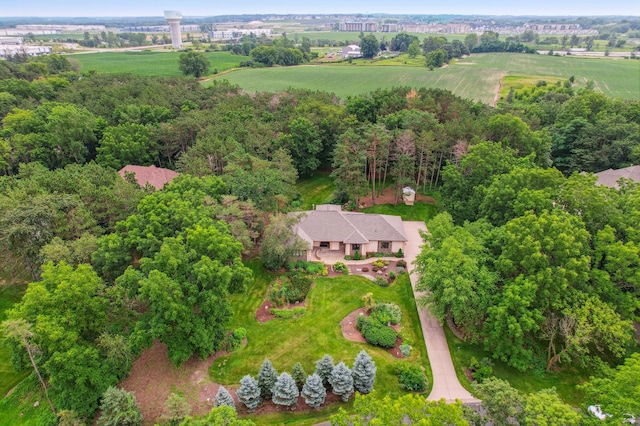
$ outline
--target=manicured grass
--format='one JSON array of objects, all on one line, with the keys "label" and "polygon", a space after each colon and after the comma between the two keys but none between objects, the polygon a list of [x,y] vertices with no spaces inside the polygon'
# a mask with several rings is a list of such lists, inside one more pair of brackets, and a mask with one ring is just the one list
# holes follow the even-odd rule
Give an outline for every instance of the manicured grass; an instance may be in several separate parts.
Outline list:
[{"label": "manicured grass", "polygon": [[[10,396],[0,399],[0,426],[14,426],[23,425],[27,426],[56,424],[55,418],[41,392],[39,383],[34,374],[33,374],[19,384]],[[38,402],[38,407],[33,405]]]},{"label": "manicured grass", "polygon": [[318,172],[309,178],[299,180],[296,185],[297,189],[302,196],[303,204],[300,208],[302,210],[311,210],[313,205],[324,204],[328,203],[331,199],[336,188],[332,178],[328,173],[322,173]]},{"label": "manicured grass", "polygon": [[[160,76],[164,77],[181,76],[182,74],[178,66],[178,52],[147,51],[138,51],[134,52],[106,52],[69,55],[68,58],[78,61],[81,65],[81,72],[95,70],[100,73],[131,73],[144,76]],[[216,69],[221,72],[238,66],[241,61],[250,59],[249,57],[234,55],[229,52],[207,52],[206,54],[210,62],[210,73]]]},{"label": "manicured grass", "polygon": [[[292,87],[326,91],[334,93],[342,98],[369,92],[378,88],[390,88],[400,86],[425,87],[448,89],[460,96],[489,104],[493,102],[502,78],[509,75],[524,76],[533,76],[537,79],[552,78],[566,79],[573,75],[582,87],[587,80],[594,80],[595,87],[609,96],[640,100],[640,88],[637,83],[640,70],[640,61],[620,59],[564,57],[502,53],[473,54],[465,59],[457,61],[444,68],[429,71],[424,67],[400,66],[380,66],[336,65],[312,65],[239,70],[215,78],[226,79],[250,92],[279,91]],[[382,60],[375,65],[382,65]]]},{"label": "manicured grass", "polygon": [[437,206],[433,204],[419,202],[411,206],[406,205],[403,203],[399,203],[395,206],[392,204],[381,204],[369,207],[359,210],[360,212],[367,213],[394,215],[401,216],[403,221],[427,221],[436,215],[439,210]]},{"label": "manicured grass", "polygon": [[[4,338],[0,334],[0,397],[4,396],[7,392],[15,386],[28,375],[30,371],[15,372],[12,367],[10,358],[11,354],[10,348],[4,345]],[[26,287],[19,285],[11,285],[5,284],[0,286],[0,323],[6,319],[6,311],[21,299]]]},{"label": "manicured grass", "polygon": [[544,389],[555,387],[561,398],[566,402],[575,407],[582,405],[583,393],[575,387],[587,380],[589,375],[587,372],[579,371],[569,366],[564,371],[547,373],[532,371],[521,372],[500,361],[491,358],[491,354],[483,349],[481,345],[468,344],[457,338],[445,324],[445,334],[458,379],[465,388],[472,391],[471,385],[465,374],[465,369],[469,366],[471,358],[475,357],[478,361],[485,357],[490,358],[494,363],[493,372],[494,376],[509,381],[514,388],[526,393],[532,393]]},{"label": "manicured grass", "polygon": [[[394,365],[403,362],[414,362],[426,366],[431,383],[431,375],[414,299],[408,276],[404,273],[389,288],[381,288],[363,277],[349,276],[330,278],[314,278],[315,283],[306,300],[307,312],[300,318],[287,320],[275,319],[265,323],[257,323],[255,313],[263,300],[273,275],[262,270],[259,261],[248,262],[257,278],[246,294],[230,296],[234,314],[230,327],[243,327],[247,329],[248,343],[246,347],[215,361],[209,370],[214,381],[227,385],[236,385],[245,374],[256,375],[265,358],[269,358],[279,372],[290,371],[296,362],[300,362],[309,374],[315,370],[315,362],[325,354],[330,354],[336,362],[343,361],[351,366],[358,352],[364,348],[372,356],[377,366],[377,376],[375,387],[385,394],[396,396],[405,392],[400,388],[393,370]],[[362,306],[361,296],[371,291],[376,301],[397,303],[402,309],[402,333],[414,348],[410,357],[404,360],[398,360],[382,349],[363,343],[350,342],[343,337],[338,323],[352,311]],[[333,408],[324,411],[307,413],[297,416],[274,417],[273,423],[317,421],[327,418]],[[260,416],[260,423],[265,425],[265,419]]]}]

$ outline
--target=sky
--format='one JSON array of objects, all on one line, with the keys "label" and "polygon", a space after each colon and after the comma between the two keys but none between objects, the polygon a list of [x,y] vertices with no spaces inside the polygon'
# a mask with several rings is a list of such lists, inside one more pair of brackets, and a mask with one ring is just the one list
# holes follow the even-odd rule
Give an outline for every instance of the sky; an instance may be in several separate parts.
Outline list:
[{"label": "sky", "polygon": [[385,1],[365,0],[316,0],[312,2],[301,0],[233,0],[221,1],[185,0],[111,0],[105,1],[83,0],[0,0],[0,17],[29,16],[47,17],[142,16],[161,16],[164,10],[180,10],[184,16],[208,16],[232,14],[289,14],[370,13],[413,14],[454,14],[467,15],[472,14],[495,15],[531,15],[550,16],[571,15],[576,16],[611,15],[640,16],[640,0],[532,0],[528,1],[508,0],[452,0],[448,1],[422,0]]}]

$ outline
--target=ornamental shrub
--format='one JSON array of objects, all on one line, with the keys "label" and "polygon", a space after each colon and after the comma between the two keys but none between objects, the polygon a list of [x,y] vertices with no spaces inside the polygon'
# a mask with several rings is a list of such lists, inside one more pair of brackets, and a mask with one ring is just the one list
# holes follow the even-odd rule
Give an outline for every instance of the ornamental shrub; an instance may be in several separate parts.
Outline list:
[{"label": "ornamental shrub", "polygon": [[396,255],[396,257],[400,258],[404,257],[404,255],[402,249],[400,249],[402,248],[398,249],[398,251]]},{"label": "ornamental shrub", "polygon": [[381,287],[388,287],[389,285],[389,283],[387,279],[381,276],[377,276],[375,279],[375,284]]},{"label": "ornamental shrub", "polygon": [[352,375],[355,389],[361,393],[365,394],[371,392],[373,388],[376,376],[376,366],[372,359],[366,351],[362,350],[356,357],[352,370]]},{"label": "ornamental shrub", "polygon": [[258,373],[257,379],[258,385],[260,389],[260,396],[265,399],[271,399],[272,395],[272,390],[276,382],[278,377],[278,373],[269,360],[265,359]]},{"label": "ornamental shrub", "polygon": [[233,351],[238,349],[241,345],[243,339],[246,337],[247,333],[245,328],[240,327],[235,329],[232,333],[228,334],[222,344],[222,349],[229,351]]},{"label": "ornamental shrub", "polygon": [[337,262],[333,265],[333,269],[337,272],[340,272],[344,274],[344,275],[348,275],[349,274],[349,270],[347,266],[347,265],[342,262]]},{"label": "ornamental shrub", "polygon": [[332,392],[336,395],[340,396],[344,402],[347,402],[354,391],[354,381],[350,370],[341,360],[333,369],[329,381],[332,387]]},{"label": "ornamental shrub", "polygon": [[311,287],[311,281],[308,277],[298,274],[292,274],[292,275],[281,277],[275,280],[269,293],[268,300],[272,302],[277,306],[282,306],[289,303],[294,303],[302,301],[305,299]]},{"label": "ornamental shrub", "polygon": [[395,331],[391,327],[384,325],[379,325],[377,322],[375,326],[367,326],[363,332],[363,337],[370,343],[374,345],[386,348],[390,348],[394,346],[396,341],[397,335]]},{"label": "ornamental shrub", "polygon": [[395,280],[396,276],[396,273],[392,271],[390,271],[389,274],[389,278],[393,280]]},{"label": "ornamental shrub", "polygon": [[407,264],[405,260],[399,260],[396,262],[396,266],[399,267],[401,267],[406,268]]},{"label": "ornamental shrub", "polygon": [[426,390],[427,386],[427,379],[419,365],[411,364],[399,364],[396,370],[399,382],[401,387],[407,390],[417,392],[422,392]]},{"label": "ornamental shrub", "polygon": [[246,406],[249,412],[253,412],[259,405],[262,400],[261,395],[261,390],[257,381],[250,375],[246,375],[241,379],[240,384],[240,388],[236,392],[239,401]]},{"label": "ornamental shrub", "polygon": [[326,390],[323,384],[322,378],[316,374],[311,374],[313,375],[308,376],[302,390],[301,394],[304,399],[306,404],[313,408],[317,410],[325,401],[326,397]]},{"label": "ornamental shrub", "polygon": [[272,391],[272,400],[275,404],[288,407],[292,410],[295,410],[299,393],[298,387],[290,374],[284,371],[277,379]]},{"label": "ornamental shrub", "polygon": [[357,250],[356,250],[353,257],[354,260],[361,260],[361,256],[359,251]]},{"label": "ornamental shrub", "polygon": [[370,317],[371,318],[383,324],[396,324],[400,323],[402,316],[401,310],[398,305],[391,303],[378,303],[371,312]]},{"label": "ornamental shrub", "polygon": [[400,275],[406,273],[406,271],[404,267],[399,267],[401,266],[397,267],[397,271],[398,275]]},{"label": "ornamental shrub", "polygon": [[400,345],[399,349],[402,354],[406,357],[407,357],[410,355],[412,347],[408,344],[406,343],[404,343]]}]

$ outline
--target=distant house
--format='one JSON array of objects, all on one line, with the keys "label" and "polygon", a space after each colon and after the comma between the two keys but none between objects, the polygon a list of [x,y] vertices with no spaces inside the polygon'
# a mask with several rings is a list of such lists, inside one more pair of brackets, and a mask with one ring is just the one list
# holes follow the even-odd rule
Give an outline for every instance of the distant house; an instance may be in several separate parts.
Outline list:
[{"label": "distant house", "polygon": [[299,257],[310,261],[328,255],[339,257],[347,255],[353,256],[357,252],[364,258],[367,253],[386,253],[391,254],[403,249],[407,240],[402,220],[399,216],[375,214],[368,214],[342,211],[340,206],[328,205],[319,205],[316,210],[299,213],[301,218],[294,228],[294,233],[308,244],[309,249]]},{"label": "distant house", "polygon": [[341,55],[343,59],[346,59],[350,57],[353,58],[357,58],[362,57],[361,48],[357,45],[348,45],[342,49]]},{"label": "distant house", "polygon": [[158,190],[162,189],[164,185],[170,183],[172,179],[179,175],[179,173],[168,169],[155,167],[156,166],[145,166],[127,165],[118,171],[119,175],[125,178],[126,173],[133,173],[139,185],[143,187],[149,184],[156,188]]},{"label": "distant house", "polygon": [[610,169],[594,174],[598,178],[597,185],[603,185],[608,186],[614,188],[619,188],[618,180],[622,178],[630,179],[640,184],[640,165],[636,165],[625,168],[614,170],[615,169]]}]

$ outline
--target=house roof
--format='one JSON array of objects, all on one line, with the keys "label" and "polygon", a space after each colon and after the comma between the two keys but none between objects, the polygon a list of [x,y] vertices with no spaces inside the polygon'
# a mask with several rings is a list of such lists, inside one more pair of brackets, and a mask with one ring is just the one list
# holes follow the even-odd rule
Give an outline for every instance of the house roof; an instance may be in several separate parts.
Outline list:
[{"label": "house roof", "polygon": [[371,241],[407,241],[402,221],[398,216],[344,212],[337,210],[316,210],[305,212],[299,222],[293,230],[303,239],[308,242],[319,241],[337,241],[350,244],[365,244]]},{"label": "house roof", "polygon": [[631,179],[636,182],[640,182],[640,165],[614,170],[610,169],[593,174],[598,177],[597,185],[603,185],[608,186],[614,188],[618,188],[618,184],[617,181],[621,178]]},{"label": "house roof", "polygon": [[148,183],[159,190],[163,188],[165,184],[170,183],[173,178],[177,177],[179,173],[168,169],[155,167],[156,166],[146,166],[128,165],[117,171],[124,179],[126,172],[134,173],[137,181],[140,186],[143,187]]}]

